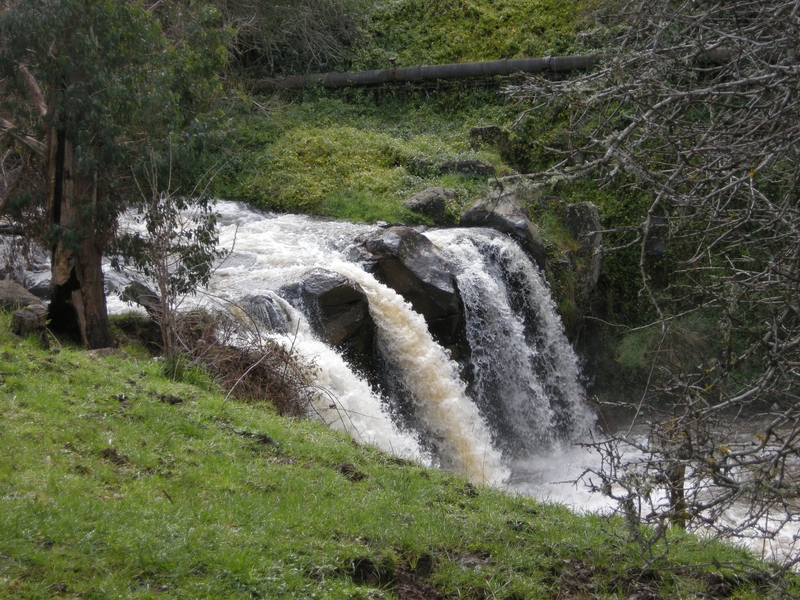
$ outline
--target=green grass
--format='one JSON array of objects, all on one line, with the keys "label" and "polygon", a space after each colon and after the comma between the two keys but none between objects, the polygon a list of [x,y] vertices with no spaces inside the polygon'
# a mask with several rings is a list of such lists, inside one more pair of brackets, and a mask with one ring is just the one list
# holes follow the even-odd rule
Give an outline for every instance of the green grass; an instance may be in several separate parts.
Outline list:
[{"label": "green grass", "polygon": [[[676,537],[672,555],[641,574],[644,563],[635,548],[627,543],[613,520],[577,516],[562,508],[472,485],[462,479],[389,456],[333,432],[316,422],[278,418],[268,406],[226,402],[206,384],[198,387],[165,379],[161,365],[143,357],[95,359],[78,349],[45,350],[9,334],[9,315],[1,314],[0,329],[0,598],[403,598],[403,589],[436,589],[446,598],[500,598],[627,597],[650,586],[664,596],[701,597],[712,574],[728,572],[710,564],[749,561],[744,551]],[[731,587],[732,597],[753,598],[764,592],[744,580]]]},{"label": "green grass", "polygon": [[388,57],[396,57],[398,66],[492,60],[503,58],[533,57],[571,53],[582,50],[577,34],[588,26],[584,16],[594,3],[586,0],[567,2],[556,0],[390,0],[377,3],[366,28],[368,41],[354,61],[354,68],[389,68]]},{"label": "green grass", "polygon": [[426,222],[423,218],[408,211],[402,205],[403,201],[428,187],[441,186],[456,189],[458,200],[451,209],[455,215],[486,191],[487,179],[439,173],[439,168],[444,162],[460,159],[477,159],[494,165],[500,175],[511,171],[494,150],[471,150],[468,141],[470,127],[508,121],[509,116],[497,94],[484,93],[463,98],[448,96],[432,101],[413,91],[410,98],[381,98],[355,92],[331,97],[309,93],[305,99],[294,103],[276,98],[263,112],[247,112],[236,119],[228,151],[230,168],[220,182],[219,194],[228,198],[244,200],[263,209],[314,214],[355,221]]}]

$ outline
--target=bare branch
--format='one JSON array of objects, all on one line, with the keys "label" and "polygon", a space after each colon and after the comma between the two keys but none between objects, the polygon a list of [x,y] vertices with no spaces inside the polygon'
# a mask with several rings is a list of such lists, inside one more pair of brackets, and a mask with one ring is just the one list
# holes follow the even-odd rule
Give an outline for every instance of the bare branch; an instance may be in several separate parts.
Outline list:
[{"label": "bare branch", "polygon": [[10,135],[39,156],[43,156],[46,148],[45,144],[28,135],[21,132],[19,130],[15,125],[6,119],[0,118],[0,132]]},{"label": "bare branch", "polygon": [[[532,106],[520,118],[530,118],[569,100],[570,114],[568,142],[551,152],[553,167],[522,175],[540,187],[590,178],[612,188],[623,176],[629,186],[650,196],[649,205],[621,248],[638,244],[641,290],[658,315],[659,331],[630,327],[648,338],[649,381],[627,435],[615,435],[591,444],[602,456],[602,467],[588,472],[593,488],[617,500],[627,520],[651,522],[655,538],[665,539],[672,524],[722,535],[793,539],[778,555],[788,565],[799,564],[800,477],[798,473],[800,400],[800,210],[796,170],[800,160],[800,91],[796,84],[800,69],[800,2],[784,0],[736,0],[726,3],[637,1],[613,22],[624,31],[594,72],[555,81],[536,76],[506,90],[509,95]],[[652,548],[653,540],[636,533],[644,551]],[[629,435],[643,426],[649,432],[643,438]],[[660,254],[651,250],[656,237],[662,246]],[[668,276],[655,277],[666,264]]]},{"label": "bare branch", "polygon": [[43,118],[47,116],[48,112],[47,106],[40,88],[36,80],[28,69],[26,64],[23,63],[18,65],[18,71],[25,82],[29,90],[32,99],[40,117]]}]

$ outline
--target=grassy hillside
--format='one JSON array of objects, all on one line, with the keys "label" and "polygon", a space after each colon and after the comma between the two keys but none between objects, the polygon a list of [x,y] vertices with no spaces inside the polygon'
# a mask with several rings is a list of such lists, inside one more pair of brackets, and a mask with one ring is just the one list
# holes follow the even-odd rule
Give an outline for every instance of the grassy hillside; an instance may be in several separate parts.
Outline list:
[{"label": "grassy hillside", "polygon": [[378,97],[356,91],[349,94],[317,94],[309,91],[301,101],[292,102],[290,98],[272,98],[266,104],[238,115],[233,123],[235,144],[230,145],[228,170],[219,187],[220,195],[245,201],[265,209],[316,214],[357,221],[421,222],[421,218],[402,207],[403,200],[433,185],[456,189],[458,196],[451,209],[456,215],[487,188],[487,178],[439,173],[439,167],[447,161],[469,158],[492,164],[500,174],[510,172],[496,151],[469,148],[468,137],[470,127],[495,123],[509,119],[506,110],[493,94],[474,94],[464,97],[450,95],[434,98],[415,93],[401,97],[389,96]]},{"label": "grassy hillside", "polygon": [[554,0],[390,0],[376,3],[366,27],[368,44],[354,62],[354,68],[387,68],[389,57],[395,57],[399,66],[448,63],[566,54],[580,50],[579,33],[587,27],[586,14],[593,4],[592,0],[569,2]]},{"label": "grassy hillside", "polygon": [[515,497],[360,446],[317,423],[277,417],[268,406],[226,401],[206,378],[194,373],[195,384],[165,379],[161,365],[133,349],[138,358],[113,356],[101,359],[74,348],[41,349],[36,341],[19,339],[9,333],[9,316],[2,314],[0,326],[0,596],[8,598],[424,598],[706,597],[720,592],[739,598],[760,598],[769,590],[731,573],[725,565],[749,562],[746,553],[676,535],[672,555],[647,566],[614,521],[574,515],[565,509]]}]

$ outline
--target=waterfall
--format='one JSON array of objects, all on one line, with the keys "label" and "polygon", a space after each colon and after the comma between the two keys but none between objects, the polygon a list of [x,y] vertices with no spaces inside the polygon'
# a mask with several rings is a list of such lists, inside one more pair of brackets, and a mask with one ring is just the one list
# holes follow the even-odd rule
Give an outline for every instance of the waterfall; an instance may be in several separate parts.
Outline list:
[{"label": "waterfall", "polygon": [[514,458],[548,451],[559,442],[572,441],[588,433],[595,419],[584,403],[584,392],[580,384],[577,358],[567,340],[548,287],[538,268],[513,240],[492,230],[476,228],[472,229],[451,229],[428,232],[428,236],[451,260],[466,313],[468,342],[472,350],[469,365],[472,382],[470,392],[493,427],[495,444]]},{"label": "waterfall", "polygon": [[422,317],[414,311],[397,293],[378,282],[370,275],[354,265],[341,265],[336,270],[360,284],[369,297],[371,314],[378,328],[379,346],[391,366],[399,369],[403,382],[412,395],[412,400],[420,415],[427,436],[434,436],[442,466],[454,470],[482,483],[498,482],[505,476],[499,453],[493,449],[489,432],[475,405],[468,397],[464,385],[459,376],[458,367],[447,355],[446,351],[433,340]]},{"label": "waterfall", "polygon": [[[463,474],[477,482],[497,483],[508,480],[510,460],[548,449],[560,441],[571,440],[588,430],[592,420],[583,406],[576,357],[567,343],[547,287],[537,269],[519,247],[505,236],[483,229],[458,229],[426,232],[429,238],[441,247],[455,275],[465,310],[467,339],[472,350],[466,364],[459,365],[433,339],[422,316],[413,311],[411,304],[348,258],[356,239],[375,232],[375,226],[326,221],[305,216],[265,214],[232,202],[219,202],[220,246],[232,252],[218,267],[201,304],[228,308],[247,297],[263,322],[273,323],[271,336],[280,343],[290,345],[306,360],[316,364],[316,386],[326,391],[314,405],[313,413],[329,425],[386,450]],[[394,380],[398,385],[377,386],[346,362],[341,353],[316,338],[306,316],[277,296],[281,288],[320,268],[343,275],[361,289],[367,297],[387,381]],[[125,307],[111,300],[110,308],[117,313]],[[404,409],[414,413],[410,418],[398,418]],[[288,322],[276,325],[282,310]]]}]

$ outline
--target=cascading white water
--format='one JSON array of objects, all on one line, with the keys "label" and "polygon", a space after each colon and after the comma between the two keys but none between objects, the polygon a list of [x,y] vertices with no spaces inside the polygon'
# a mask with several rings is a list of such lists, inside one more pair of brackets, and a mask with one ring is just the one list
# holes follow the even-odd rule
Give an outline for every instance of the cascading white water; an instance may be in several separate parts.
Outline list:
[{"label": "cascading white water", "polygon": [[471,394],[494,427],[495,441],[508,455],[518,458],[549,451],[560,442],[572,441],[587,434],[595,420],[584,401],[585,394],[580,384],[577,358],[567,340],[546,283],[538,268],[513,240],[490,229],[445,229],[426,233],[451,261],[466,313],[468,341],[472,350],[470,361],[472,379]]},{"label": "cascading white water", "polygon": [[[467,340],[472,351],[466,371],[469,391],[458,366],[432,338],[424,320],[402,297],[345,257],[357,238],[376,231],[376,227],[320,220],[305,216],[264,214],[232,202],[218,202],[221,248],[233,250],[211,279],[205,302],[226,307],[258,294],[268,298],[273,310],[280,304],[293,321],[289,335],[271,333],[317,365],[317,386],[331,392],[314,406],[315,413],[328,424],[392,452],[432,462],[481,482],[506,482],[511,474],[505,464],[550,450],[559,442],[570,441],[590,430],[592,419],[584,405],[575,356],[566,339],[547,287],[537,268],[513,240],[487,229],[456,229],[425,232],[451,262],[465,311]],[[315,337],[306,318],[277,297],[276,292],[316,268],[333,271],[356,283],[368,297],[370,313],[377,329],[377,345],[394,380],[401,382],[397,390],[384,390],[383,394],[398,393],[415,414],[401,429],[393,420],[388,406],[397,407],[398,398],[386,398],[350,367],[341,354]]]},{"label": "cascading white water", "polygon": [[444,467],[467,475],[470,479],[484,483],[498,482],[505,478],[506,471],[502,466],[499,453],[492,447],[489,432],[475,405],[468,397],[464,385],[459,376],[457,365],[450,360],[445,350],[432,339],[423,317],[412,310],[402,297],[376,280],[357,265],[338,265],[337,271],[360,284],[368,296],[371,314],[378,329],[379,347],[401,371],[401,377],[413,396],[412,400],[422,418],[428,436],[433,435],[438,443],[439,457]]},{"label": "cascading white water", "polygon": [[[274,291],[284,284],[295,280],[312,267],[337,261],[336,247],[352,242],[353,237],[371,228],[347,223],[318,222],[310,218],[293,216],[275,217],[254,211],[234,202],[218,202],[217,209],[220,219],[220,247],[233,252],[216,270],[205,293],[186,300],[210,307],[230,308],[245,296],[263,294],[274,297]],[[321,397],[314,407],[315,414],[334,428],[347,432],[360,441],[371,443],[397,455],[430,462],[411,432],[400,432],[382,406],[382,400],[364,379],[355,373],[339,353],[315,337],[303,315],[283,302],[282,307],[291,319],[289,335],[272,335],[278,342],[293,347],[305,359],[312,362],[318,367],[314,384],[332,395]],[[109,300],[109,312],[130,310],[129,306],[112,295]]]},{"label": "cascading white water", "polygon": [[[402,297],[343,256],[359,235],[373,231],[376,227],[327,221],[296,215],[266,215],[231,202],[219,202],[217,208],[220,218],[220,246],[234,251],[217,269],[208,288],[208,302],[223,306],[235,303],[246,296],[271,295],[282,286],[301,279],[304,274],[317,267],[336,272],[357,283],[369,298],[370,312],[377,328],[378,344],[390,364],[397,369],[416,409],[421,431],[400,431],[388,413],[385,399],[348,365],[339,353],[316,338],[305,318],[293,311],[292,335],[279,337],[318,367],[316,385],[330,392],[331,396],[321,398],[313,412],[327,423],[393,453],[422,459],[431,458],[442,467],[464,474],[475,482],[492,483],[505,479],[508,474],[491,442],[490,434],[458,375],[458,367],[432,338],[425,322]],[[419,437],[436,450],[434,457],[428,457],[418,442]]]}]

